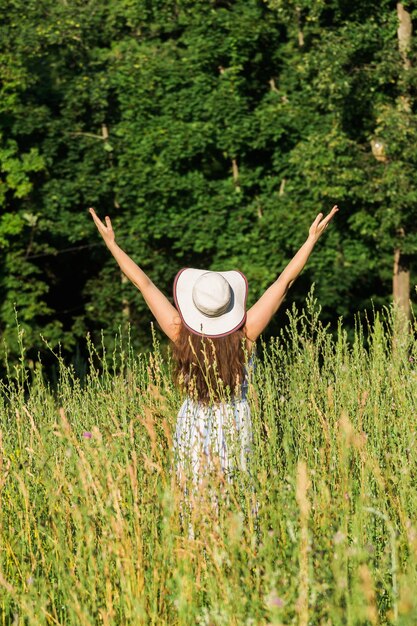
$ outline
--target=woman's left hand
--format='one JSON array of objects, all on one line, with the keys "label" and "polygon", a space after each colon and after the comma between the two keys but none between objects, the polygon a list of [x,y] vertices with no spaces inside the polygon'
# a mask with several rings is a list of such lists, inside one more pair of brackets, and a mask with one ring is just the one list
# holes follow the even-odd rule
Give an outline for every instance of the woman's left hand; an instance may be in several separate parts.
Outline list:
[{"label": "woman's left hand", "polygon": [[323,213],[319,213],[309,229],[309,238],[314,240],[316,242],[320,237],[332,219],[339,209],[337,205],[335,205],[327,216],[323,219]]},{"label": "woman's left hand", "polygon": [[89,211],[96,225],[99,232],[103,238],[107,246],[109,247],[115,243],[115,236],[111,222],[110,218],[107,215],[105,218],[105,224],[101,221],[95,212],[93,208],[90,208]]}]

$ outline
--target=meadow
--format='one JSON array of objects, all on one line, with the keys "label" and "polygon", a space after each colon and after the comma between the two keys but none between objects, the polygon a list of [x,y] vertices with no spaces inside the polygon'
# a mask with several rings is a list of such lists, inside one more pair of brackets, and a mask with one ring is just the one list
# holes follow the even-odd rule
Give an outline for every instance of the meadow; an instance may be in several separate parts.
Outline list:
[{"label": "meadow", "polygon": [[185,496],[173,470],[172,437],[181,396],[172,384],[170,356],[156,345],[150,354],[136,355],[127,339],[119,338],[111,355],[100,346],[90,346],[90,365],[83,380],[57,353],[58,380],[52,389],[40,365],[29,371],[23,354],[19,366],[9,366],[7,378],[2,382],[0,409],[0,625],[197,625],[206,626],[241,625],[358,626],[391,624],[416,626],[417,620],[417,520],[416,460],[417,344],[413,334],[402,336],[391,310],[357,320],[355,335],[349,340],[341,322],[336,330],[324,327],[312,297],[305,311],[292,313],[280,336],[260,346],[258,362],[251,376],[249,393],[253,422],[253,444],[249,471],[242,471],[230,482],[216,471],[194,491]]}]

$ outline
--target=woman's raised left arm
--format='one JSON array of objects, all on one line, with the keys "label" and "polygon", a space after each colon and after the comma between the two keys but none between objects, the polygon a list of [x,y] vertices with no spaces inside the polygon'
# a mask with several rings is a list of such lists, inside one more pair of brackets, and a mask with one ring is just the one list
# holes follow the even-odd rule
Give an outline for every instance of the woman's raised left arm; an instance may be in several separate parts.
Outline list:
[{"label": "woman's raised left arm", "polygon": [[295,255],[277,279],[265,292],[253,306],[247,311],[246,330],[247,339],[252,342],[256,340],[266,327],[279,308],[283,301],[287,292],[304,267],[318,240],[338,210],[338,206],[334,206],[328,215],[324,218],[323,213],[319,213],[310,228],[308,238]]}]

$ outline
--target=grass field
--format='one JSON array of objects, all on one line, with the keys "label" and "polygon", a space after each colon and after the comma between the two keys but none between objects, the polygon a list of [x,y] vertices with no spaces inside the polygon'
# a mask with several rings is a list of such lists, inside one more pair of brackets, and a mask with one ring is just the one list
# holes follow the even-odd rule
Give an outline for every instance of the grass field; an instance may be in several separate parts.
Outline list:
[{"label": "grass field", "polygon": [[217,474],[196,493],[185,499],[172,470],[172,435],[181,398],[171,383],[169,363],[156,346],[153,354],[137,356],[121,340],[110,355],[92,347],[91,366],[83,382],[59,358],[59,380],[55,390],[49,389],[40,366],[29,372],[24,365],[10,369],[0,398],[0,626],[49,624],[76,625],[276,625],[323,626],[397,624],[403,626],[417,625],[417,418],[417,344],[411,336],[393,343],[393,324],[389,313],[359,327],[350,344],[341,324],[336,335],[323,327],[312,302],[306,312],[291,317],[281,337],[264,345],[249,387],[253,424],[253,450],[249,472],[230,483]]}]

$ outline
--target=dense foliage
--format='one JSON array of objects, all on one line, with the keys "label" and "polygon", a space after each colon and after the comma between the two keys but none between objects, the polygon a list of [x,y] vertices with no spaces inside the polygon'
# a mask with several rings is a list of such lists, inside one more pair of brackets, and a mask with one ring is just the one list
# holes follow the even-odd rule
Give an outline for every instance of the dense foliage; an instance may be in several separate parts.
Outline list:
[{"label": "dense foliage", "polygon": [[[2,19],[0,27],[0,282],[1,286],[0,331],[6,342],[13,345],[15,308],[30,345],[40,349],[40,331],[53,346],[59,341],[71,352],[88,331],[112,330],[130,318],[137,347],[149,345],[149,314],[139,295],[121,280],[118,268],[100,241],[86,210],[90,206],[113,217],[118,242],[168,294],[175,272],[184,265],[229,269],[238,267],[248,275],[252,300],[274,279],[304,239],[313,216],[336,202],[343,209],[293,290],[292,299],[301,302],[312,280],[327,317],[350,316],[353,310],[389,302],[394,248],[399,247],[410,265],[417,251],[416,201],[417,131],[415,116],[417,78],[415,37],[407,54],[407,68],[397,40],[398,19],[395,3],[383,1],[262,0],[67,0],[0,0]],[[382,155],[377,161],[370,148],[377,141]],[[403,4],[415,19],[414,3]]]}]

